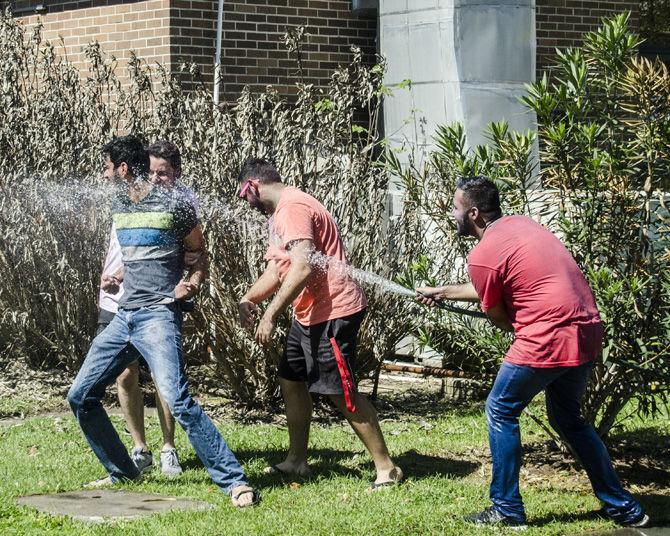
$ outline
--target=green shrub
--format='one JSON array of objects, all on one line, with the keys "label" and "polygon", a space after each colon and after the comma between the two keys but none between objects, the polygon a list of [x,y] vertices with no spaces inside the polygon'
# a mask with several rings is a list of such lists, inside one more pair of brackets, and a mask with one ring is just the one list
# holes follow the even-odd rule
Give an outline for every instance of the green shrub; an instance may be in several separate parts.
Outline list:
[{"label": "green shrub", "polygon": [[[603,357],[596,365],[584,406],[585,414],[605,436],[630,400],[637,399],[641,411],[655,411],[658,401],[665,401],[670,378],[669,284],[668,187],[670,148],[670,76],[665,65],[636,57],[637,37],[628,30],[628,16],[624,14],[603,22],[602,28],[585,36],[583,48],[560,51],[552,74],[529,86],[523,102],[537,114],[539,143],[542,167],[537,171],[531,157],[535,134],[509,133],[505,124],[491,124],[488,133],[490,144],[468,150],[463,130],[458,124],[442,128],[436,137],[437,149],[428,162],[403,169],[389,162],[408,190],[408,200],[421,210],[430,230],[425,243],[426,266],[413,272],[427,282],[465,280],[463,259],[469,245],[455,240],[455,229],[449,213],[457,176],[482,173],[491,177],[500,185],[505,212],[524,213],[542,222],[560,236],[584,272],[594,292],[606,329]],[[489,328],[473,320],[457,326],[452,318],[445,326],[438,320],[422,331],[424,342],[446,353],[460,368],[491,367],[500,356],[505,341],[493,335]],[[539,179],[534,183],[533,172],[539,171]]]}]

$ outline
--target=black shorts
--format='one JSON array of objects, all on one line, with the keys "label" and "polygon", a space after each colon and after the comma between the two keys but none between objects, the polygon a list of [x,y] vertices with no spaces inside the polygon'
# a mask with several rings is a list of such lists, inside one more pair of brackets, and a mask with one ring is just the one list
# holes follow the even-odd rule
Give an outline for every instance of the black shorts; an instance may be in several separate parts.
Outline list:
[{"label": "black shorts", "polygon": [[[331,320],[311,326],[305,326],[294,320],[290,329],[282,358],[279,364],[279,377],[291,381],[307,382],[309,392],[327,395],[341,395],[345,393],[345,386],[348,386],[350,391],[356,391],[354,373],[358,333],[365,314],[365,309],[352,315]],[[335,353],[339,348],[340,360]]]},{"label": "black shorts", "polygon": [[115,317],[115,313],[99,308],[98,311],[98,318],[97,323],[96,336],[100,334],[109,324],[113,319]]}]

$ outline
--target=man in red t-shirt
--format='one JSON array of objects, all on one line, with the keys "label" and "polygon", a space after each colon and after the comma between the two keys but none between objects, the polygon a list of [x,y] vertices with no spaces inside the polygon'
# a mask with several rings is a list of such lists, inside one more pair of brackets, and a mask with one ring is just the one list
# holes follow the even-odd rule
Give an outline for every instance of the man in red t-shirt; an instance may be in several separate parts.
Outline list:
[{"label": "man in red t-shirt", "polygon": [[279,367],[279,380],[286,408],[290,445],[286,460],[266,469],[267,473],[308,476],[307,449],[312,410],[311,392],[328,396],[345,416],[372,456],[377,473],[372,488],[376,489],[398,483],[402,478],[402,471],[391,461],[378,421],[376,411],[367,399],[357,392],[353,372],[358,332],[368,304],[361,289],[351,277],[339,232],[331,215],[316,199],[296,188],[285,185],[274,167],[264,160],[253,159],[246,162],[240,173],[240,195],[253,208],[272,216],[270,222],[270,243],[266,254],[267,268],[239,302],[240,321],[246,329],[253,329],[258,311],[257,304],[274,295],[256,327],[255,338],[261,344],[269,344],[278,317],[292,303],[295,315]]},{"label": "man in red t-shirt", "polygon": [[478,524],[501,524],[518,527],[525,525],[526,517],[519,489],[519,471],[521,459],[519,415],[532,399],[544,389],[549,423],[568,442],[586,470],[595,493],[604,505],[604,513],[623,526],[643,527],[649,525],[649,519],[638,502],[621,486],[604,445],[594,429],[581,415],[581,402],[593,362],[602,350],[603,327],[592,293],[585,278],[567,249],[551,232],[526,216],[502,216],[498,190],[493,181],[481,176],[460,179],[454,197],[453,217],[456,221],[458,235],[474,237],[479,241],[469,254],[467,262],[471,283],[418,289],[419,300],[430,305],[443,299],[479,302],[494,325],[515,335],[486,403],[486,410],[492,459],[491,506],[480,512],[465,517],[466,521]]}]

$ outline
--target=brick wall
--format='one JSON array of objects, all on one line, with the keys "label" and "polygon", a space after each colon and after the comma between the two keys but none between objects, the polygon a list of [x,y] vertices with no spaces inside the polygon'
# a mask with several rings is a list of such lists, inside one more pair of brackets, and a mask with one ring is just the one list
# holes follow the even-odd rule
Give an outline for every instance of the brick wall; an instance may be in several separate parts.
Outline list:
[{"label": "brick wall", "polygon": [[[305,26],[307,34],[302,68],[307,81],[321,87],[327,83],[332,72],[338,65],[347,63],[351,60],[350,48],[353,44],[361,47],[368,62],[374,62],[376,51],[377,18],[359,19],[351,15],[351,0],[226,0],[224,6],[222,46],[222,100],[232,100],[246,84],[259,91],[272,84],[282,93],[292,93],[297,75],[296,61],[290,57],[281,39],[287,28]],[[171,10],[173,29],[171,50],[174,61],[195,60],[203,69],[209,80],[212,76],[215,50],[217,2],[205,0],[173,0]]]},{"label": "brick wall", "polygon": [[[294,83],[297,78],[297,63],[289,55],[281,39],[287,28],[305,26],[307,31],[303,62],[304,75],[307,82],[320,86],[327,84],[332,71],[339,65],[350,62],[350,45],[358,45],[363,49],[367,61],[373,62],[376,54],[376,18],[360,19],[352,16],[350,0],[225,0],[222,48],[221,100],[234,100],[245,84],[260,92],[269,84],[286,94],[294,92]],[[50,2],[35,0],[19,0],[11,3],[16,8],[46,4],[48,11],[40,16],[45,28],[45,38],[55,43],[63,36],[67,54],[75,62],[83,66],[82,46],[97,38],[105,51],[119,58],[119,73],[123,73],[130,49],[149,63],[163,62],[175,71],[181,61],[197,63],[206,81],[213,81],[218,0],[153,0],[141,2],[134,0],[57,0]],[[32,26],[38,20],[36,15],[22,16],[25,25]],[[0,6],[10,3],[0,0]]]},{"label": "brick wall", "polygon": [[[25,0],[23,4],[35,5],[41,3],[48,4],[48,10],[45,14],[25,16],[20,19],[27,28],[33,27],[39,19],[44,26],[43,37],[55,45],[58,53],[67,53],[69,59],[85,73],[87,65],[83,52],[83,47],[96,39],[107,54],[115,56],[118,61],[117,75],[121,78],[122,83],[127,80],[126,71],[127,61],[132,51],[150,64],[155,62],[166,63],[170,62],[169,33],[169,0],[158,0],[123,2],[113,0],[63,1],[51,3],[30,1]],[[15,7],[22,7],[21,3],[15,2]],[[62,36],[64,46],[59,44]]]},{"label": "brick wall", "polygon": [[639,30],[639,0],[536,0],[537,62],[537,70],[538,76],[552,65],[556,48],[564,48],[578,46],[582,43],[581,37],[585,33],[597,28],[600,24],[602,18],[628,10],[632,12],[631,22],[634,30]]}]

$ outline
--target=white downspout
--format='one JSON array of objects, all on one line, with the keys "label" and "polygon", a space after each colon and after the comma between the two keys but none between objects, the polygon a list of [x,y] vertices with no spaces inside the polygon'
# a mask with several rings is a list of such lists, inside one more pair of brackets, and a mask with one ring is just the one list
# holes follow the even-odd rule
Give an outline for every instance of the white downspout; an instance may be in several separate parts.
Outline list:
[{"label": "white downspout", "polygon": [[218,7],[217,29],[216,44],[215,63],[214,74],[214,79],[213,100],[215,105],[219,104],[220,73],[221,69],[221,56],[222,36],[223,14],[224,0],[218,0]]}]

